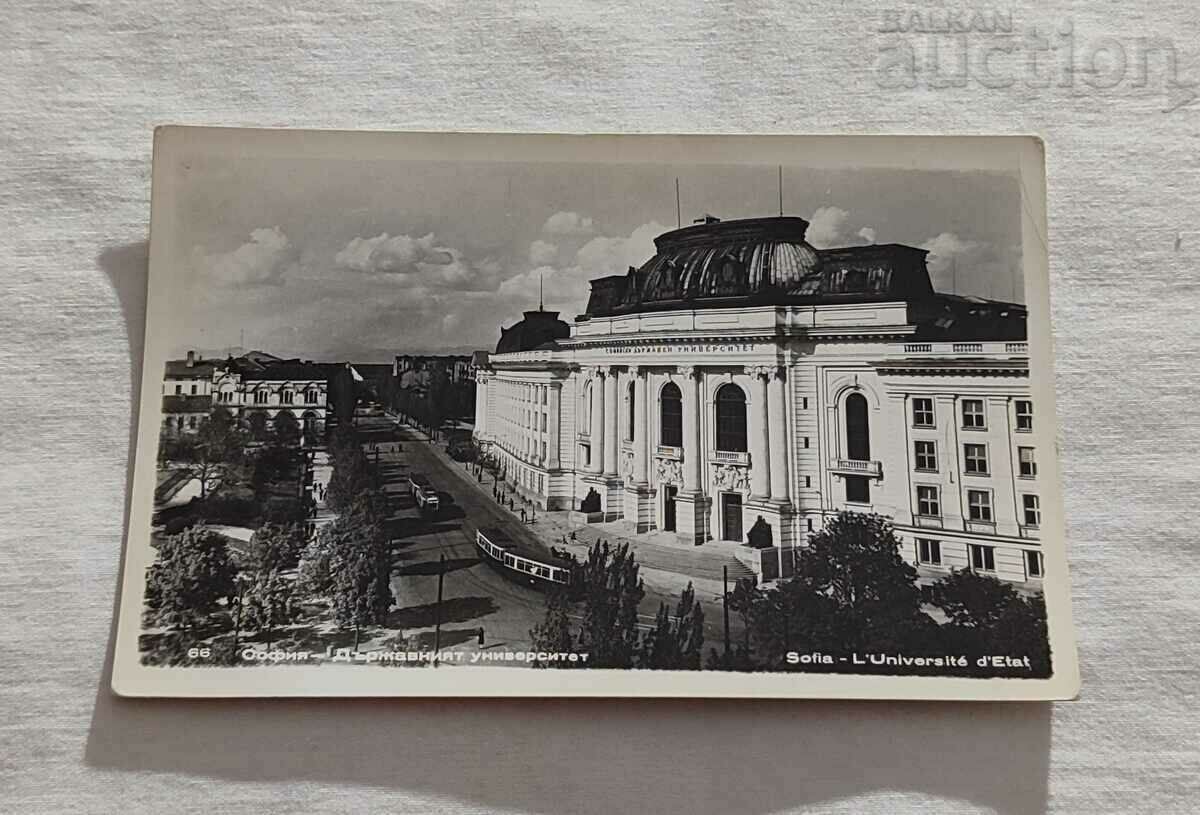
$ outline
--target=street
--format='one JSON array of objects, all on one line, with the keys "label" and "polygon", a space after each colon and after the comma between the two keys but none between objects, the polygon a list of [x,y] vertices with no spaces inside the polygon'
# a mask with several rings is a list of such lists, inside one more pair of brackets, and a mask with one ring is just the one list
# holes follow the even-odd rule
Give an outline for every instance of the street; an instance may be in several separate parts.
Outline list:
[{"label": "street", "polygon": [[[425,435],[403,427],[398,432],[389,416],[358,415],[357,425],[370,459],[377,464],[394,513],[389,520],[395,561],[392,586],[397,606],[388,625],[418,638],[422,647],[432,646],[440,556],[446,556],[441,623],[441,648],[477,651],[477,631],[483,626],[486,649],[521,650],[530,647],[529,630],[543,620],[546,598],[541,592],[513,582],[479,558],[474,537],[479,526],[501,527],[513,538],[535,549],[546,550],[546,543],[507,509],[502,508],[491,498],[489,477],[480,485],[469,470],[432,451]],[[413,471],[425,473],[438,491],[441,507],[436,518],[422,519],[408,490],[407,475]],[[679,599],[648,587],[638,613],[643,630],[652,625],[660,602],[666,602],[673,611]],[[721,650],[723,631],[719,604],[705,603],[705,654],[710,646]]]}]

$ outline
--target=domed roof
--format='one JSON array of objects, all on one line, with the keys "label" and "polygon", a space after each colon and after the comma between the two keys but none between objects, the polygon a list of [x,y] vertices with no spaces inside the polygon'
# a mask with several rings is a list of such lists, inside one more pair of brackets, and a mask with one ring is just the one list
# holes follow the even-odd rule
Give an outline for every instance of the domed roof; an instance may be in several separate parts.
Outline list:
[{"label": "domed roof", "polygon": [[501,328],[501,337],[496,348],[497,354],[518,352],[532,350],[539,347],[570,335],[570,326],[558,318],[559,312],[539,309],[524,312],[524,318],[509,328]]},{"label": "domed roof", "polygon": [[[743,296],[773,288],[788,290],[796,287],[802,280],[818,271],[820,263],[817,251],[804,240],[808,222],[799,217],[771,217],[720,222],[715,219],[662,234],[655,241],[657,253],[638,270],[640,302],[645,303],[693,298]],[[627,298],[634,293],[628,288],[625,293]]]}]

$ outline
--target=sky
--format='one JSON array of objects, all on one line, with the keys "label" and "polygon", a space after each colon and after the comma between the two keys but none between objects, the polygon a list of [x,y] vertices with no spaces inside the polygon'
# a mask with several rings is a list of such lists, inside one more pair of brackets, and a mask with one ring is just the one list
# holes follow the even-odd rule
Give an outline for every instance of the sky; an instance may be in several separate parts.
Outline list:
[{"label": "sky", "polygon": [[[589,279],[623,272],[654,255],[653,237],[676,227],[675,181],[678,177],[683,224],[710,213],[724,220],[779,214],[777,166],[380,161],[347,159],[254,159],[200,156],[188,160],[177,183],[171,242],[174,355],[193,349],[222,354],[238,346],[309,359],[384,362],[401,353],[458,353],[494,348],[501,331],[537,305],[540,279],[547,307],[569,321],[586,308]],[[925,248],[937,290],[1022,302],[1020,188],[1015,174],[889,169],[848,169],[783,167],[783,212],[810,220],[807,238],[816,248],[896,242]]]}]

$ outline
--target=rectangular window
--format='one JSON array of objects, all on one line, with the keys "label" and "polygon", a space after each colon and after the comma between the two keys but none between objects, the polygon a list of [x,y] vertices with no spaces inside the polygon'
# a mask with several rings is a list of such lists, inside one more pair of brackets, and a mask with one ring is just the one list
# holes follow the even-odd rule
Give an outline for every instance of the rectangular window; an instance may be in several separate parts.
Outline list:
[{"label": "rectangular window", "polygon": [[1044,571],[1043,556],[1041,552],[1033,551],[1026,551],[1026,557],[1027,575],[1030,577],[1036,577],[1040,578],[1044,576]]},{"label": "rectangular window", "polygon": [[547,414],[542,412],[541,419],[541,431],[546,433],[547,429]]},{"label": "rectangular window", "polygon": [[1034,448],[1030,447],[1018,447],[1019,472],[1021,477],[1031,478],[1037,476],[1037,468]]},{"label": "rectangular window", "polygon": [[1031,401],[1027,400],[1018,400],[1015,402],[1016,422],[1016,430],[1024,432],[1028,432],[1033,430],[1033,406]]},{"label": "rectangular window", "polygon": [[177,395],[181,395],[183,391],[183,389],[182,384],[176,384],[175,387],[175,394]]},{"label": "rectangular window", "polygon": [[962,427],[965,429],[986,429],[986,423],[983,400],[973,399],[964,399],[962,402]]},{"label": "rectangular window", "polygon": [[931,517],[941,517],[938,489],[936,486],[917,486],[917,492],[918,514],[922,516]]},{"label": "rectangular window", "polygon": [[922,397],[913,399],[913,427],[935,427],[935,419],[933,399]]},{"label": "rectangular window", "polygon": [[1036,527],[1040,526],[1040,501],[1039,496],[1032,494],[1024,494],[1022,497],[1023,507],[1024,525],[1031,527]]},{"label": "rectangular window", "polygon": [[196,395],[198,392],[198,385],[197,385],[193,383],[191,386],[191,395]]},{"label": "rectangular window", "polygon": [[922,471],[936,472],[938,468],[935,441],[919,440],[914,442],[915,470]]},{"label": "rectangular window", "polygon": [[848,476],[845,478],[846,486],[846,500],[849,502],[865,504],[870,502],[870,487],[868,478],[859,476]]},{"label": "rectangular window", "polygon": [[936,540],[924,539],[917,539],[918,551],[918,562],[925,565],[933,565],[940,566],[941,562],[940,542]]},{"label": "rectangular window", "polygon": [[993,520],[990,491],[985,490],[967,490],[969,521],[989,522]]},{"label": "rectangular window", "polygon": [[989,471],[988,466],[986,445],[982,444],[964,444],[964,462],[965,472],[969,474],[979,474],[986,475]]},{"label": "rectangular window", "polygon": [[971,544],[969,545],[971,564],[971,568],[976,571],[995,572],[994,548],[990,546]]},{"label": "rectangular window", "polygon": [[[547,443],[543,441],[541,444],[541,456],[544,460],[547,456]],[[541,477],[539,475],[539,480]]]},{"label": "rectangular window", "polygon": [[805,475],[805,488],[811,488],[811,476],[810,476]]}]

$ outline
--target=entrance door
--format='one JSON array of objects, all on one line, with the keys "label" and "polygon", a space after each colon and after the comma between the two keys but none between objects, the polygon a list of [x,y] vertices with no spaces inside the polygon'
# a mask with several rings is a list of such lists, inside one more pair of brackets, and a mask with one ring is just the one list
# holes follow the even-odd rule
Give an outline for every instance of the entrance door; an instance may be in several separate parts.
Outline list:
[{"label": "entrance door", "polygon": [[721,497],[722,522],[723,540],[741,542],[743,538],[742,515],[742,499],[740,494],[734,493],[723,493]]},{"label": "entrance door", "polygon": [[678,490],[676,486],[668,485],[664,487],[664,507],[663,530],[672,532],[676,531],[676,498]]}]

